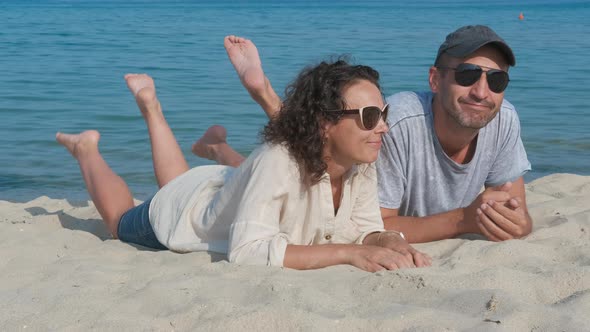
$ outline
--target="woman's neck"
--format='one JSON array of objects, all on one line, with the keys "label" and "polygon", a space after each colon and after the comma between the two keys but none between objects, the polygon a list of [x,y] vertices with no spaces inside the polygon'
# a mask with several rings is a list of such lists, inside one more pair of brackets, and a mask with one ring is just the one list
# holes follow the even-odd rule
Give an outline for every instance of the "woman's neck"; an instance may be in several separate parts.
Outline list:
[{"label": "woman's neck", "polygon": [[350,167],[345,167],[326,159],[327,167],[326,171],[329,175],[331,184],[332,198],[334,210],[334,214],[336,215],[340,206],[340,199],[342,195],[343,181],[344,176],[350,169]]},{"label": "woman's neck", "polygon": [[335,162],[330,158],[326,158],[325,161],[327,165],[327,167],[326,171],[329,175],[332,183],[340,183],[344,175],[350,170],[352,166],[344,165],[339,164]]}]

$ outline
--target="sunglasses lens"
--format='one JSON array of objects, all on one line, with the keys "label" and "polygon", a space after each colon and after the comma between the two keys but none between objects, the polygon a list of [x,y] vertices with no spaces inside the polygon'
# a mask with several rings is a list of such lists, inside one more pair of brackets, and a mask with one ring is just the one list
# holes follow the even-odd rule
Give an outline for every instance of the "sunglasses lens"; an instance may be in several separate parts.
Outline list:
[{"label": "sunglasses lens", "polygon": [[506,72],[498,70],[491,70],[487,72],[487,80],[490,90],[496,93],[500,93],[504,91],[508,85],[509,80],[509,76]]},{"label": "sunglasses lens", "polygon": [[364,129],[370,130],[374,129],[377,125],[381,116],[381,109],[375,106],[364,107],[363,110],[362,118]]},{"label": "sunglasses lens", "polygon": [[[473,64],[465,63],[457,66],[455,70],[455,80],[457,84],[467,87],[476,83],[481,77],[483,71],[481,67]],[[486,78],[490,90],[496,93],[500,93],[504,91],[508,85],[509,81],[509,76],[507,72],[495,69],[491,69],[486,72]]]},{"label": "sunglasses lens", "polygon": [[480,78],[482,73],[482,69],[478,67],[472,66],[474,67],[462,67],[461,65],[456,68],[455,74],[455,80],[459,85],[467,87],[472,85],[477,82]]}]

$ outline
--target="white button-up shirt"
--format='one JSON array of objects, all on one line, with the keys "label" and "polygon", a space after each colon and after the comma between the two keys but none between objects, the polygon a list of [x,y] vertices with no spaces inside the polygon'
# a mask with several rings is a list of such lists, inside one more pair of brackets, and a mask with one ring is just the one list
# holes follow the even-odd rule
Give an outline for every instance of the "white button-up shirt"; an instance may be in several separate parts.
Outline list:
[{"label": "white button-up shirt", "polygon": [[238,168],[223,166],[203,166],[194,168],[178,177],[162,188],[154,197],[150,206],[150,220],[159,241],[171,250],[182,252],[207,250],[227,254],[230,262],[250,264],[282,266],[287,244],[308,245],[335,243],[361,243],[367,234],[384,230],[377,197],[376,171],[374,165],[365,164],[354,167],[344,176],[341,201],[337,214],[335,214],[330,179],[326,172],[318,184],[310,186],[303,184],[297,164],[285,147],[278,145],[262,145]]}]

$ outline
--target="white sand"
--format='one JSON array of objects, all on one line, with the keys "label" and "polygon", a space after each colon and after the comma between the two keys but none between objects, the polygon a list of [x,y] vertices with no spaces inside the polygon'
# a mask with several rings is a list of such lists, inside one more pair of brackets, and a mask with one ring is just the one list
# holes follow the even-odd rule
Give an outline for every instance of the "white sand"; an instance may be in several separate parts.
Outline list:
[{"label": "white sand", "polygon": [[525,331],[589,331],[590,325],[590,177],[556,174],[527,184],[528,205],[534,220],[534,231],[526,239],[495,243],[483,240],[453,239],[416,246],[434,257],[434,267],[369,274],[346,265],[311,271],[299,271],[277,268],[230,265],[223,256],[212,256],[207,253],[180,254],[149,251],[111,239],[91,203],[78,203],[42,197],[23,204],[0,201],[0,331],[27,330],[199,330],[253,330],[276,331],[313,330],[452,331],[456,330]]}]

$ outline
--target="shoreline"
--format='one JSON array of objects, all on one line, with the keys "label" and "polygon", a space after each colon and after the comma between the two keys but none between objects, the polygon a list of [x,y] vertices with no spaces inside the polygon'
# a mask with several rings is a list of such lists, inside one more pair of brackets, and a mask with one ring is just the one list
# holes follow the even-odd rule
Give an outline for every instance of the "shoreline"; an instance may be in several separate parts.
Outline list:
[{"label": "shoreline", "polygon": [[533,232],[524,239],[495,243],[473,236],[415,245],[433,257],[433,266],[428,268],[367,273],[350,266],[338,266],[310,271],[229,264],[224,256],[203,252],[179,254],[166,251],[157,252],[112,240],[91,202],[49,198],[45,195],[24,203],[0,201],[0,330],[84,330],[88,329],[173,330],[321,330],[337,328],[344,330],[400,330],[404,329],[427,330],[503,329],[508,330],[584,330],[589,325],[590,290],[590,176],[567,174],[552,174],[526,184],[528,206],[534,221]]},{"label": "shoreline", "polygon": [[[76,178],[67,180],[68,187],[63,186],[58,188],[53,186],[48,188],[36,189],[34,190],[24,186],[30,186],[29,182],[23,182],[21,186],[16,187],[5,179],[6,187],[0,189],[0,201],[6,201],[14,203],[26,203],[40,197],[38,193],[42,191],[42,196],[55,199],[66,199],[72,202],[85,202],[90,199],[84,185],[81,175],[76,173]],[[143,180],[140,182],[127,182],[135,198],[142,201],[152,196],[158,189],[155,178],[151,174],[149,180]],[[529,171],[524,176],[525,184],[528,184],[539,179],[556,174],[568,174],[578,176],[590,176],[590,172],[582,173],[553,173]],[[192,167],[214,164],[215,163],[204,163],[202,164],[193,164]],[[244,155],[248,154],[252,151],[245,151]],[[4,177],[8,178],[12,175],[9,174]],[[76,162],[72,161],[73,165]]]}]

